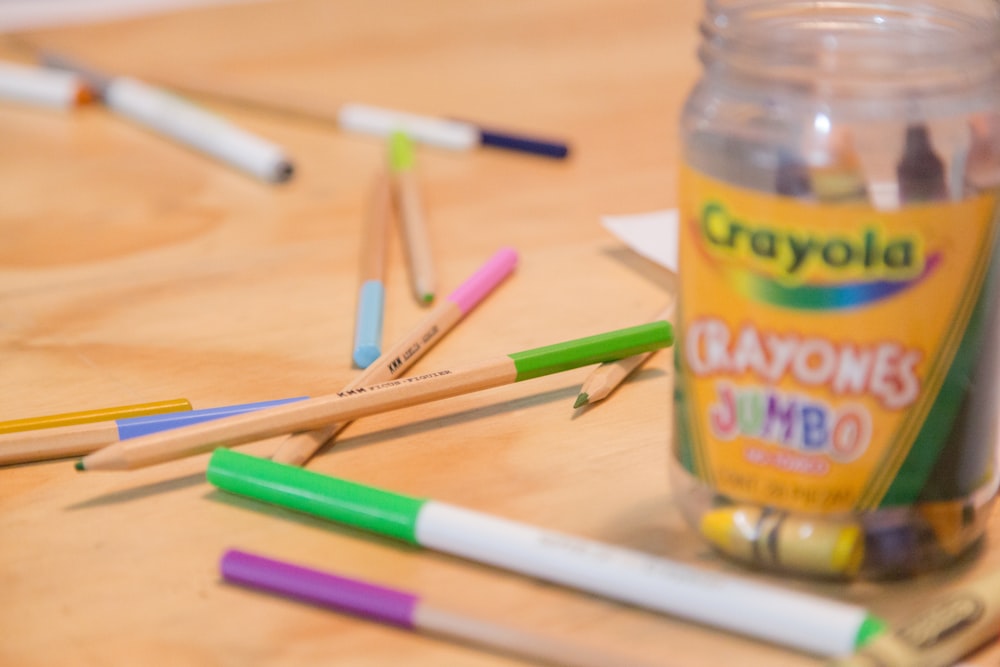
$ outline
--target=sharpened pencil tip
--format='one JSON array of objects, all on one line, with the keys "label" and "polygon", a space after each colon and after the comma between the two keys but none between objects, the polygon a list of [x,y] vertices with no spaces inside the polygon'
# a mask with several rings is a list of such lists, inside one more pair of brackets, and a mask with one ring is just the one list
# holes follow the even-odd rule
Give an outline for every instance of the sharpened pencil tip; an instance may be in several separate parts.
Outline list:
[{"label": "sharpened pencil tip", "polygon": [[85,465],[82,459],[79,459],[75,464],[75,469],[78,471],[84,471],[86,470]]},{"label": "sharpened pencil tip", "polygon": [[434,300],[434,294],[433,294],[427,293],[429,294],[424,294],[422,297],[422,302],[425,304],[429,304],[433,302]]},{"label": "sharpened pencil tip", "polygon": [[579,394],[573,406],[574,408],[578,408],[586,405],[589,401],[589,395],[585,392]]}]

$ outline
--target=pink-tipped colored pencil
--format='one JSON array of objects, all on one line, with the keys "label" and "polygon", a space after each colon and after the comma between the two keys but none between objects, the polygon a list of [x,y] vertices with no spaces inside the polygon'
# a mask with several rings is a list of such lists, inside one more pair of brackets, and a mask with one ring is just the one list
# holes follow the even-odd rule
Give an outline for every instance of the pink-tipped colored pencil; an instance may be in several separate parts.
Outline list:
[{"label": "pink-tipped colored pencil", "polygon": [[[518,259],[517,252],[510,248],[502,248],[471,276],[441,302],[415,327],[387,350],[347,386],[345,390],[381,383],[400,376],[457,324],[515,269]],[[282,442],[272,456],[274,461],[301,466],[350,422],[345,422],[320,429],[294,434]]]}]

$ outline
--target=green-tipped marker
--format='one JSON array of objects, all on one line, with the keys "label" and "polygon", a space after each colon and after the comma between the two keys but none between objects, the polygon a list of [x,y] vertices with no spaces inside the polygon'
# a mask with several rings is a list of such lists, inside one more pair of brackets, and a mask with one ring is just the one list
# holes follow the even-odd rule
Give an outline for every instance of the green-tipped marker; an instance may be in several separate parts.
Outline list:
[{"label": "green-tipped marker", "polygon": [[394,192],[399,209],[402,233],[414,296],[423,306],[432,303],[436,292],[436,278],[420,189],[415,174],[415,149],[412,141],[407,134],[398,131],[390,134],[388,141],[388,165],[392,178]]},{"label": "green-tipped marker", "polygon": [[119,470],[137,468],[206,452],[218,446],[232,446],[269,437],[318,428],[330,424],[530,379],[583,366],[599,363],[670,346],[673,341],[673,331],[669,322],[659,321],[491,358],[459,367],[352,389],[336,394],[308,399],[258,411],[123,441],[95,452],[81,460],[84,470]]}]

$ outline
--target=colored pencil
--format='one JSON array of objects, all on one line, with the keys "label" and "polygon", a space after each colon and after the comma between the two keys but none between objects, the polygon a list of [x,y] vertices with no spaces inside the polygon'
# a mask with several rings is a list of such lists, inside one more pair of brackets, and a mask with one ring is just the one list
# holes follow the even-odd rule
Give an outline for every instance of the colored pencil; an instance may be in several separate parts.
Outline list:
[{"label": "colored pencil", "polygon": [[0,434],[0,465],[4,465],[85,455],[117,442],[171,429],[304,399],[304,397],[204,409],[152,414],[95,422],[85,422],[56,427]]},{"label": "colored pencil", "polygon": [[[578,408],[595,403],[606,398],[616,388],[636,369],[646,362],[653,353],[650,352],[611,362],[607,362],[600,365],[585,379],[573,407]],[[675,307],[673,302],[654,316],[653,320],[672,320]]]},{"label": "colored pencil", "polygon": [[0,422],[0,434],[59,427],[148,415],[191,410],[191,405],[188,399],[181,398],[79,411],[17,419]]},{"label": "colored pencil", "polygon": [[356,308],[354,342],[352,359],[359,368],[366,368],[381,355],[384,303],[384,278],[387,234],[392,203],[391,192],[387,175],[381,169],[377,174],[373,185],[371,201],[365,220],[362,246],[360,275],[361,279]]},{"label": "colored pencil", "polygon": [[393,132],[389,139],[389,165],[392,176],[393,193],[398,207],[400,226],[402,233],[414,295],[418,302],[426,305],[433,301],[436,289],[436,276],[419,184],[415,172],[415,153],[412,142],[408,136],[401,132]]},{"label": "colored pencil", "polygon": [[[502,248],[445,299],[435,306],[416,326],[393,345],[352,382],[345,387],[344,391],[387,381],[400,376],[454,327],[504,279],[515,269],[518,259],[517,252],[510,248]],[[271,458],[280,462],[301,465],[308,461],[317,451],[333,439],[349,422],[340,422],[317,430],[293,434],[283,441]]]},{"label": "colored pencil", "polygon": [[146,128],[223,162],[265,181],[282,182],[289,180],[294,172],[293,164],[280,147],[237,126],[224,118],[167,91],[131,77],[105,75],[59,55],[50,53],[43,56],[43,61],[53,67],[70,71],[85,78],[101,102],[114,112]]},{"label": "colored pencil", "polygon": [[613,654],[578,643],[572,643],[520,628],[437,606],[418,595],[354,578],[273,559],[236,549],[229,549],[220,559],[220,572],[227,582],[271,593],[404,629],[480,645],[506,653],[567,667],[626,667],[639,666],[652,667],[654,663],[619,654]]},{"label": "colored pencil", "polygon": [[80,77],[75,74],[44,67],[8,62],[0,62],[0,100],[10,101],[30,105],[65,110],[83,105],[93,100],[93,95]]},{"label": "colored pencil", "polygon": [[116,443],[82,458],[76,464],[77,470],[123,470],[143,467],[209,451],[217,446],[233,446],[259,439],[306,430],[313,430],[326,425],[509,384],[668,346],[672,343],[672,328],[668,322],[655,322],[520,352],[492,357],[460,366],[305,400],[294,403]]},{"label": "colored pencil", "polygon": [[822,656],[837,656],[849,653],[884,631],[884,624],[859,606],[705,570],[616,546],[543,529],[433,500],[411,497],[220,448],[212,454],[207,471],[208,482],[223,490],[410,543],[547,581]]}]

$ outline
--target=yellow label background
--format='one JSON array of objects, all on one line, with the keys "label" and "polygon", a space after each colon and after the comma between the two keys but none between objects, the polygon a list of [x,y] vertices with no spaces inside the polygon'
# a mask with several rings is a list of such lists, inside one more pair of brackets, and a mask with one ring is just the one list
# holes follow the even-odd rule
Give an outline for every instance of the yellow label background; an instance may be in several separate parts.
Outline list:
[{"label": "yellow label background", "polygon": [[[854,509],[873,477],[880,473],[891,481],[923,419],[917,412],[932,400],[958,340],[945,341],[950,326],[962,317],[961,296],[982,280],[983,263],[988,260],[995,197],[986,195],[964,201],[917,204],[895,212],[878,212],[867,203],[823,205],[751,191],[724,184],[687,168],[682,171],[680,194],[680,300],[678,316],[678,387],[684,394],[696,475],[719,492],[733,498],[801,511],[838,512]],[[859,307],[836,310],[795,310],[759,302],[736,287],[731,274],[751,270],[762,274],[762,264],[753,258],[727,259],[708,249],[698,229],[702,209],[710,202],[721,203],[733,218],[778,231],[794,231],[799,237],[812,231],[825,239],[837,234],[856,239],[865,228],[878,228],[884,238],[918,234],[926,257],[940,252],[941,262],[929,276],[896,295]],[[751,372],[695,375],[684,357],[690,326],[705,317],[723,321],[733,336],[748,322],[762,333],[797,334],[805,338],[820,337],[838,345],[874,346],[889,341],[921,352],[915,371],[920,383],[919,400],[902,409],[888,409],[872,394],[838,396],[827,386],[805,386],[787,373],[772,385]],[[720,383],[821,401],[835,409],[848,402],[871,414],[871,438],[866,452],[851,462],[839,462],[824,454],[801,454],[803,461],[829,468],[822,474],[803,474],[760,462],[790,453],[788,449],[757,438],[738,436],[728,441],[715,438],[707,420]],[[858,281],[858,273],[841,276],[811,265],[808,282]],[[935,377],[932,371],[938,353],[946,355],[946,362]]]}]

